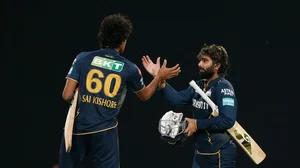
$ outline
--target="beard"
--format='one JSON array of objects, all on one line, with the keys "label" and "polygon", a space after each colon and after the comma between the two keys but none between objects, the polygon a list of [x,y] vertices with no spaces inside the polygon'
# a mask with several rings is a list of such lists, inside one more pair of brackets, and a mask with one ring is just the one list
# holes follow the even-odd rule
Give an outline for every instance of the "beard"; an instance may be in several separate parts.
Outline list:
[{"label": "beard", "polygon": [[206,69],[208,70],[204,70],[202,73],[201,71],[199,72],[201,80],[202,79],[209,79],[213,76],[214,72],[213,66],[210,67]]}]

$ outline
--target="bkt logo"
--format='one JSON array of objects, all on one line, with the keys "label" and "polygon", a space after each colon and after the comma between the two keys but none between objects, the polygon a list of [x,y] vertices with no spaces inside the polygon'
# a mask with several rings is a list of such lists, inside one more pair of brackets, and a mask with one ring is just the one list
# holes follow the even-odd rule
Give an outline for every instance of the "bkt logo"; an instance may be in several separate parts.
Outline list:
[{"label": "bkt logo", "polygon": [[124,66],[124,63],[122,62],[111,59],[99,57],[100,56],[95,56],[92,61],[91,65],[107,69],[119,72],[121,72]]}]

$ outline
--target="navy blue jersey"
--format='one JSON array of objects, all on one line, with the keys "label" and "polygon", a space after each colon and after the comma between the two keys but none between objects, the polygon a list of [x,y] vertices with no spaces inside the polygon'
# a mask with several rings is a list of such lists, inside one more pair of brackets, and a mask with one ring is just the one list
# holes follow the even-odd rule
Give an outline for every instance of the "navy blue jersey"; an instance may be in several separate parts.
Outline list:
[{"label": "navy blue jersey", "polygon": [[131,88],[135,93],[145,87],[141,72],[136,65],[123,57],[115,50],[107,48],[89,52],[82,52],[77,56],[72,65],[66,78],[77,81],[79,86],[78,110],[75,117],[73,133],[76,135],[93,133],[107,130],[117,126],[117,116],[127,93],[127,88]]},{"label": "navy blue jersey", "polygon": [[199,152],[208,153],[216,152],[225,145],[229,143],[232,139],[226,130],[232,127],[236,119],[237,107],[237,101],[234,92],[234,90],[230,82],[223,77],[219,77],[209,82],[208,86],[204,87],[205,81],[201,80],[196,82],[199,87],[204,90],[207,96],[218,106],[219,112],[219,116],[215,117],[211,117],[212,110],[210,106],[206,102],[199,94],[195,92],[194,88],[190,86],[186,89],[179,92],[175,91],[168,83],[165,88],[161,90],[162,94],[169,103],[173,105],[192,105],[194,110],[193,113],[193,118],[197,120],[197,125],[198,131],[194,133],[195,140],[195,144],[196,148]]}]

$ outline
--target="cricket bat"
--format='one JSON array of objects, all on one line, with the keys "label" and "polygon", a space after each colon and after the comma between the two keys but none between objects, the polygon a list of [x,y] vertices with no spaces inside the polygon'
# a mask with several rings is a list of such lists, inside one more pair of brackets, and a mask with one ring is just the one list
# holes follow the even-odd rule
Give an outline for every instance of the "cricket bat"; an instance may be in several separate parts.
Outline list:
[{"label": "cricket bat", "polygon": [[[259,164],[260,163],[265,159],[266,155],[265,153],[249,134],[245,131],[241,125],[236,121],[232,128],[228,129],[227,131],[239,145],[247,154],[252,160],[255,164]],[[196,92],[200,94],[202,98],[206,101],[213,110],[212,114],[214,117],[218,116],[219,112],[218,113],[218,108],[211,100],[201,89],[196,83],[193,79],[189,84],[194,88]]]},{"label": "cricket bat", "polygon": [[66,119],[64,130],[64,134],[65,144],[66,152],[70,152],[72,145],[72,140],[73,128],[75,115],[77,103],[78,97],[78,89],[76,89],[72,103],[69,108],[68,113]]}]

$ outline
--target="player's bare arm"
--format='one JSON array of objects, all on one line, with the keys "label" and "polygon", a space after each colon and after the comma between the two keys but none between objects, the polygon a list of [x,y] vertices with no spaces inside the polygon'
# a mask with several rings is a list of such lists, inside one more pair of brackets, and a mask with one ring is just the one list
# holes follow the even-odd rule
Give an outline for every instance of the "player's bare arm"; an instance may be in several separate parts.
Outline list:
[{"label": "player's bare arm", "polygon": [[75,89],[77,85],[77,81],[67,78],[66,81],[64,89],[62,95],[63,99],[68,102],[71,103],[74,93]]},{"label": "player's bare arm", "polygon": [[[157,73],[154,78],[149,85],[140,91],[139,91],[136,93],[139,98],[143,101],[145,101],[149,99],[152,96],[156,89],[159,83],[160,82],[164,80],[173,78],[174,77],[178,76],[178,75],[181,71],[178,63],[177,65],[176,65],[170,68],[166,68],[167,60],[164,60],[163,65],[158,69]],[[156,68],[155,70],[157,70]]]}]

